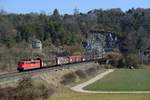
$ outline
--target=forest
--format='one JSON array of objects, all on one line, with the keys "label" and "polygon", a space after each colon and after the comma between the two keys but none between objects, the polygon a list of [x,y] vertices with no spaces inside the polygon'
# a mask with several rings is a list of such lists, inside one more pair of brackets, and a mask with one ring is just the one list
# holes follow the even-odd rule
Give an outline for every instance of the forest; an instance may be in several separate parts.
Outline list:
[{"label": "forest", "polygon": [[56,45],[71,45],[80,44],[80,40],[84,40],[86,37],[86,33],[90,31],[90,30],[94,30],[111,31],[116,33],[125,38],[126,43],[128,41],[127,46],[130,50],[141,49],[146,49],[150,47],[150,14],[150,9],[146,9],[138,8],[136,9],[132,8],[125,12],[121,11],[121,9],[117,8],[116,9],[112,9],[106,10],[98,9],[92,10],[86,13],[81,13],[77,10],[75,10],[73,15],[66,14],[62,15],[59,13],[58,9],[55,9],[52,14],[47,15],[44,12],[38,13],[20,14],[8,13],[2,10],[0,13],[0,43],[1,45],[5,45],[9,48],[10,48],[15,45],[24,41],[25,42],[29,42],[31,38],[35,38],[39,39],[43,42],[48,41],[53,44]]},{"label": "forest", "polygon": [[[12,54],[14,53],[15,57],[19,56],[19,54],[11,51],[6,52],[8,51],[6,50],[11,50],[13,48],[17,48],[17,50],[23,48],[23,49],[27,48],[25,44],[27,44],[34,38],[41,40],[43,44],[43,48],[50,47],[48,46],[53,45],[55,47],[61,46],[74,48],[72,52],[79,51],[83,51],[81,50],[77,50],[76,46],[77,47],[81,48],[82,40],[83,42],[86,38],[87,33],[91,30],[110,31],[115,33],[121,37],[123,38],[124,45],[129,51],[127,52],[137,52],[137,50],[145,50],[150,49],[150,9],[137,8],[137,9],[132,8],[125,12],[124,12],[119,8],[115,8],[113,9],[104,10],[102,9],[95,9],[90,11],[86,13],[79,12],[76,8],[74,11],[74,14],[60,14],[58,9],[56,9],[50,14],[46,14],[45,12],[37,13],[33,12],[26,14],[22,14],[8,13],[2,10],[0,12],[0,50],[1,48],[0,55],[1,55],[0,60],[2,61],[5,57],[4,53],[8,54]],[[69,50],[66,52],[70,52],[70,48]],[[22,54],[22,51],[18,53]],[[7,56],[5,60],[8,59]],[[16,49],[14,51],[18,52],[16,50]],[[5,51],[5,53],[3,52],[1,51]]]}]

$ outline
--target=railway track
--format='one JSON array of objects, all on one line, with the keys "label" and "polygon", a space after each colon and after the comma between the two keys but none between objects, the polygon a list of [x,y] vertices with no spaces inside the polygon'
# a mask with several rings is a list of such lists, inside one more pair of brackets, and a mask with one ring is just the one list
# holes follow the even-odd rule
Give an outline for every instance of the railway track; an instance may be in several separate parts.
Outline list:
[{"label": "railway track", "polygon": [[28,77],[32,77],[33,75],[40,74],[40,73],[54,71],[55,69],[55,71],[64,69],[68,69],[72,67],[72,65],[84,63],[86,64],[87,63],[92,62],[94,61],[91,61],[87,62],[81,62],[69,64],[59,65],[49,66],[38,69],[30,70],[22,72],[14,72],[6,74],[1,74],[0,77],[0,84],[5,81],[9,81],[23,79],[21,78]]}]

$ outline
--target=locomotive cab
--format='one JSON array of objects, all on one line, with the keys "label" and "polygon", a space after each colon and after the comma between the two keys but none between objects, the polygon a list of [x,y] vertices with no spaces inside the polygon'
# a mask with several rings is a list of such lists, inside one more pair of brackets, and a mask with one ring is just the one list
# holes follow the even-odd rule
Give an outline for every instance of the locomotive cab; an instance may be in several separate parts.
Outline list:
[{"label": "locomotive cab", "polygon": [[20,72],[21,72],[25,69],[22,67],[24,63],[23,61],[19,61],[18,64],[17,70]]},{"label": "locomotive cab", "polygon": [[43,61],[39,58],[35,59],[28,59],[19,61],[18,64],[17,70],[20,72],[24,71],[25,70],[35,69],[40,68],[43,66]]}]

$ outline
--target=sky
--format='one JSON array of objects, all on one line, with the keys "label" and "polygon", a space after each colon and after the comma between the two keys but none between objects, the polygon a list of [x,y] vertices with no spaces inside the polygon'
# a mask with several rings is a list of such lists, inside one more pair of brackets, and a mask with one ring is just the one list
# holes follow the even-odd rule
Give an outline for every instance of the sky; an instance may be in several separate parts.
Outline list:
[{"label": "sky", "polygon": [[67,13],[71,14],[73,13],[75,8],[76,8],[81,12],[85,13],[89,11],[89,10],[96,9],[105,9],[103,10],[114,8],[120,8],[124,11],[126,11],[131,8],[150,8],[150,0],[0,0],[0,9],[6,11],[10,13],[25,13],[36,12],[41,13],[39,12],[44,12],[48,14],[52,13],[55,8],[57,8],[61,14],[63,14]]}]

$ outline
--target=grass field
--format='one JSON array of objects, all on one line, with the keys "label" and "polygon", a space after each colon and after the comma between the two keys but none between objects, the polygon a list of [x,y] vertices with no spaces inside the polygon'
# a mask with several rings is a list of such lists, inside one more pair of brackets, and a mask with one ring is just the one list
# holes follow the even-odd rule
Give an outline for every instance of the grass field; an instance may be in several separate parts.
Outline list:
[{"label": "grass field", "polygon": [[50,100],[150,100],[150,94],[90,94],[78,93],[72,92],[72,91],[65,88],[64,87],[60,94],[58,94],[49,99]]},{"label": "grass field", "polygon": [[[95,89],[95,84],[99,89],[99,90],[103,89],[104,90],[111,90],[109,89],[110,87],[112,90],[131,90],[150,90],[150,70],[147,70],[142,69],[138,70],[117,70],[111,74],[107,76],[100,81],[97,82],[92,85],[89,86],[91,90],[94,86]],[[77,93],[70,90],[66,87],[62,87],[59,91],[59,93],[58,93],[51,98],[49,99],[52,100],[150,100],[150,94],[95,94]],[[107,84],[101,88],[101,84]],[[120,83],[116,82],[117,79],[118,81],[119,79]],[[112,87],[115,86],[117,87],[117,89]],[[120,86],[117,85],[121,84],[120,85]],[[108,89],[107,85],[109,87]],[[96,88],[95,90],[97,90]]]},{"label": "grass field", "polygon": [[100,80],[86,87],[84,88],[88,90],[101,91],[150,91],[150,70],[148,69],[132,69],[134,70],[126,69],[119,69],[121,70],[116,70],[116,71],[106,76]]}]

